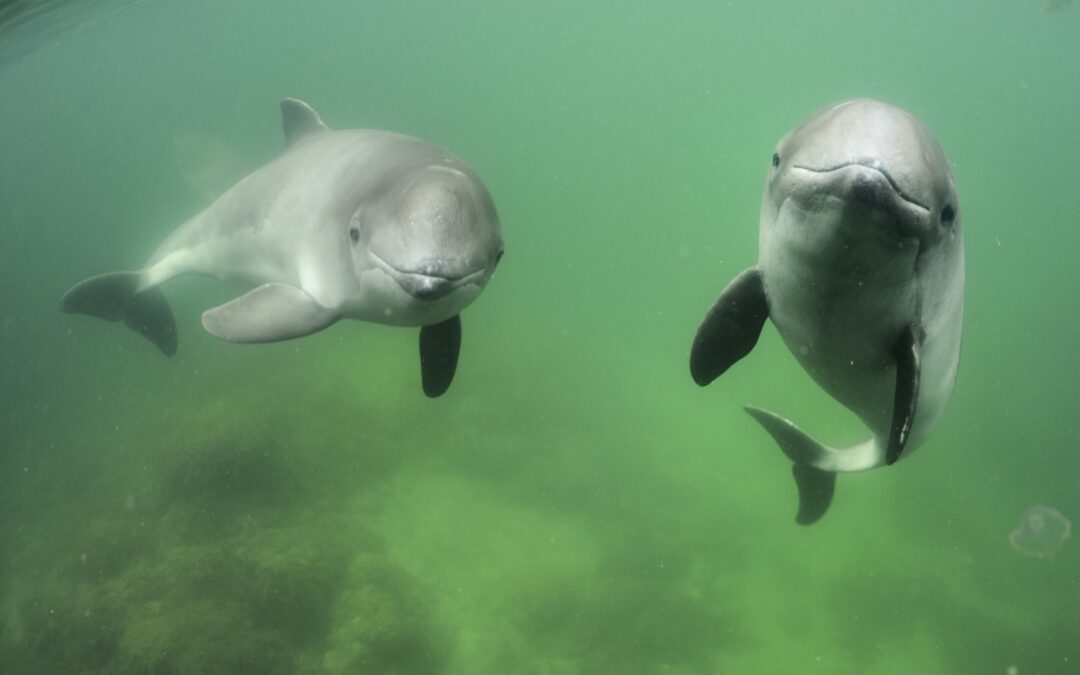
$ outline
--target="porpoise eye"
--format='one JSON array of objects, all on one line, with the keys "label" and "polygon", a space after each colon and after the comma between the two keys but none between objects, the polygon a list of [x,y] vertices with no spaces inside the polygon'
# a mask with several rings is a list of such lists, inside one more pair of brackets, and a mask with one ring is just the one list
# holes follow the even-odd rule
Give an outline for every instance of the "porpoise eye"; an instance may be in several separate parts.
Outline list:
[{"label": "porpoise eye", "polygon": [[954,208],[950,205],[946,205],[941,212],[940,219],[943,224],[949,224],[953,222],[955,218],[955,212]]},{"label": "porpoise eye", "polygon": [[774,167],[778,167],[780,163],[780,157],[778,153],[774,153],[772,157],[772,166]]},{"label": "porpoise eye", "polygon": [[352,242],[355,243],[359,241],[360,235],[359,229],[355,227],[351,227],[349,231],[349,235]]}]

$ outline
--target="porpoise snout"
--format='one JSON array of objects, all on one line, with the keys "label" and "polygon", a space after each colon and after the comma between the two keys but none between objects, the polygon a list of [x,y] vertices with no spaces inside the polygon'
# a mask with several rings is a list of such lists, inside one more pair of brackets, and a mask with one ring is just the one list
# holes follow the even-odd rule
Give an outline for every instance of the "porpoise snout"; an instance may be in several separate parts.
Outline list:
[{"label": "porpoise snout", "polygon": [[804,195],[814,198],[822,194],[830,194],[849,205],[886,214],[896,229],[896,233],[905,238],[912,237],[923,239],[932,233],[931,212],[922,197],[915,197],[901,186],[894,176],[883,163],[875,160],[856,160],[820,168],[802,165],[794,165],[791,170],[801,175],[799,187]]},{"label": "porpoise snout", "polygon": [[412,297],[422,301],[432,301],[441,299],[461,287],[471,283],[483,286],[488,270],[483,267],[478,269],[473,266],[462,269],[461,265],[449,263],[452,261],[440,261],[441,264],[427,263],[411,269],[403,269],[387,265],[387,270],[398,285]]},{"label": "porpoise snout", "polygon": [[401,273],[394,278],[400,286],[411,296],[421,301],[433,301],[444,297],[453,291],[459,285],[455,281],[444,277],[421,274],[407,273]]},{"label": "porpoise snout", "polygon": [[445,297],[465,285],[472,284],[482,287],[490,273],[489,266],[478,266],[476,260],[447,258],[429,259],[401,264],[391,264],[384,258],[370,250],[371,257],[382,270],[395,281],[398,286],[413,298],[423,301],[434,301]]},{"label": "porpoise snout", "polygon": [[[846,193],[856,200],[883,206],[896,198],[927,211],[926,205],[903,188],[893,176],[886,165],[874,158],[843,162],[830,166],[821,168],[795,164],[794,169],[821,175],[824,182],[830,185],[833,192]],[[830,189],[819,184],[817,189]]]},{"label": "porpoise snout", "polygon": [[895,205],[897,197],[907,199],[902,191],[896,188],[896,184],[885,170],[875,167],[859,164],[848,169],[844,188],[852,201],[858,202],[870,207],[875,207],[885,209]]}]

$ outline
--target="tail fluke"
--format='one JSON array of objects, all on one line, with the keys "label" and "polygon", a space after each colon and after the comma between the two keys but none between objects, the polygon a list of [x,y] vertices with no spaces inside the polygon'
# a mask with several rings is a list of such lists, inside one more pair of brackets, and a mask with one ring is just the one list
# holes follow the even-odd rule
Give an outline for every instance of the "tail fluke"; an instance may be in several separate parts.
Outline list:
[{"label": "tail fluke", "polygon": [[836,485],[836,473],[815,469],[809,465],[795,463],[792,467],[792,472],[798,489],[799,499],[799,507],[796,517],[796,522],[801,525],[809,525],[814,523],[824,516],[831,504]]},{"label": "tail fluke", "polygon": [[816,441],[788,420],[764,409],[745,405],[745,410],[759,422],[778,444],[786,456],[794,463],[793,474],[799,491],[799,508],[795,522],[804,525],[809,525],[822,518],[830,507],[835,488],[836,472],[821,467],[830,467],[835,461],[836,451]]},{"label": "tail fluke", "polygon": [[176,353],[178,342],[175,322],[172,312],[164,295],[156,286],[141,291],[137,290],[141,272],[115,272],[92,277],[81,282],[65,293],[61,300],[61,311],[68,313],[80,313],[111,321],[122,321],[129,327],[149,339],[166,355],[171,356]]}]

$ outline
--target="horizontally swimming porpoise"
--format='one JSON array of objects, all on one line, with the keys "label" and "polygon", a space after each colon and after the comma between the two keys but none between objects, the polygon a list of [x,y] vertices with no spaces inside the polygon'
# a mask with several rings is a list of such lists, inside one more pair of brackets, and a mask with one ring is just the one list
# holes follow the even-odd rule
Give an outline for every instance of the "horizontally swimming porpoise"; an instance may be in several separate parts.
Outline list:
[{"label": "horizontally swimming porpoise", "polygon": [[698,385],[707,385],[753,349],[767,317],[805,370],[829,394],[857,414],[873,433],[872,439],[840,450],[820,444],[786,419],[755,406],[745,408],[772,435],[792,462],[800,500],[797,522],[810,525],[824,515],[832,501],[836,472],[858,472],[893,463],[920,445],[935,427],[951,396],[960,352],[964,280],[961,216],[955,180],[944,152],[923,124],[903,110],[878,101],[862,99],[839,103],[820,111],[780,140],[773,155],[761,208],[758,264],[742,272],[726,287],[699,326],[691,351],[691,374]]},{"label": "horizontally swimming porpoise", "polygon": [[251,291],[203,314],[203,326],[212,334],[228,341],[248,343],[284,340],[317,332],[344,318],[401,326],[420,326],[420,348],[423,389],[430,397],[444,394],[455,374],[461,335],[459,313],[476,298],[490,278],[505,249],[493,201],[478,177],[465,163],[442,148],[408,136],[377,130],[330,131],[313,108],[296,99],[285,99],[281,105],[286,146],[281,155],[255,171],[166,238],[140,271],[102,274],[79,283],[63,296],[61,309],[126,323],[171,356],[178,348],[173,314],[158,285],[176,276],[195,272],[252,285]]}]

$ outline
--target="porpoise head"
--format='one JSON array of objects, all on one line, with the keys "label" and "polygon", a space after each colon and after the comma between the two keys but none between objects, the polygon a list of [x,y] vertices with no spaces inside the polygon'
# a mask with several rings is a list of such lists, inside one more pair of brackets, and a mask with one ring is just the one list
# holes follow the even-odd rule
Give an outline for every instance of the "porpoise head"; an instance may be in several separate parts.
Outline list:
[{"label": "porpoise head", "polygon": [[920,121],[897,107],[872,99],[856,99],[835,104],[815,114],[780,140],[773,154],[763,205],[763,223],[773,220],[787,200],[794,200],[802,211],[837,211],[843,226],[884,227],[883,236],[919,240],[920,248],[959,234],[960,216],[955,179],[944,154],[936,140]]},{"label": "porpoise head", "polygon": [[[450,163],[430,163],[413,169],[387,186],[378,199],[357,211],[349,221],[348,235],[352,249],[354,268],[359,271],[378,270],[392,279],[410,300],[423,305],[438,303],[453,305],[447,310],[458,311],[474,297],[490,278],[505,249],[499,223],[492,199],[477,177],[465,167]],[[461,302],[453,301],[456,296],[461,296]]]}]

